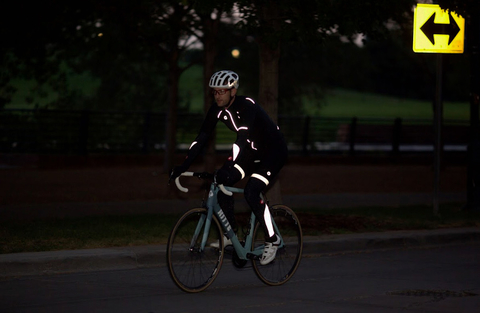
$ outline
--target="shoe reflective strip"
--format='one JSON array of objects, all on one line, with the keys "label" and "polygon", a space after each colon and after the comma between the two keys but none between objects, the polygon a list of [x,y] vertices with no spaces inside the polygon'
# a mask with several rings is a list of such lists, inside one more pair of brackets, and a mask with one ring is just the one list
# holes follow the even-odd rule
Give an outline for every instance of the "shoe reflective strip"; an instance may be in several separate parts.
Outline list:
[{"label": "shoe reflective strip", "polygon": [[196,144],[197,144],[197,141],[193,141],[195,142],[192,142],[191,147],[190,145],[189,150],[193,148],[192,147]]},{"label": "shoe reflective strip", "polygon": [[237,144],[233,144],[233,148],[232,146],[233,152],[233,161],[235,161],[238,156],[240,152],[240,149],[238,145]]},{"label": "shoe reflective strip", "polygon": [[267,179],[264,177],[258,174],[252,174],[251,176],[252,178],[256,178],[260,180],[266,184],[268,187],[269,183],[268,179]]},{"label": "shoe reflective strip", "polygon": [[264,214],[264,220],[267,227],[267,229],[269,237],[272,237],[275,233],[274,231],[272,222],[271,217],[269,210],[268,205],[265,205]]},{"label": "shoe reflective strip", "polygon": [[245,173],[243,169],[237,164],[235,164],[234,167],[235,168],[241,173],[242,176],[242,180],[245,176]]}]

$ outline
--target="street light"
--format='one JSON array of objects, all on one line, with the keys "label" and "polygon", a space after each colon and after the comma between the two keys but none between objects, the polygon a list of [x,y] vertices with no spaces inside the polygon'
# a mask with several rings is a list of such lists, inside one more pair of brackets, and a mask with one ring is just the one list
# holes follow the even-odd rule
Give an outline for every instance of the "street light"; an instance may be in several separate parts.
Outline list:
[{"label": "street light", "polygon": [[232,57],[238,59],[240,56],[240,52],[239,50],[235,48],[236,49],[232,49],[231,53]]}]

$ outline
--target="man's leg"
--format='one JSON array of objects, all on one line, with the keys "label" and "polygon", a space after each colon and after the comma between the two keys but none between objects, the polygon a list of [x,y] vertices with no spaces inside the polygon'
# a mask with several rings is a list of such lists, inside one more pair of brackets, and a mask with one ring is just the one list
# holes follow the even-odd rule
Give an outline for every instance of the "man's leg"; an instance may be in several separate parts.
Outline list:
[{"label": "man's leg", "polygon": [[[234,212],[234,200],[233,196],[228,196],[222,192],[218,192],[217,197],[218,203],[225,214],[233,230],[236,232],[238,228],[235,217]],[[238,170],[227,165],[224,165],[217,173],[217,182],[226,186],[232,186],[242,179],[242,175]]]},{"label": "man's leg", "polygon": [[245,198],[247,202],[250,207],[263,228],[265,232],[265,241],[275,241],[276,238],[271,220],[270,211],[267,204],[261,199],[260,195],[262,191],[266,188],[269,182],[266,178],[258,174],[253,174],[247,183],[244,190]]},{"label": "man's leg", "polygon": [[280,238],[275,233],[268,205],[261,199],[260,194],[270,182],[265,177],[258,174],[253,174],[245,187],[245,196],[247,201],[259,222],[263,227],[265,234],[265,246],[260,261],[260,265],[267,265],[275,259],[277,250],[280,243]]}]

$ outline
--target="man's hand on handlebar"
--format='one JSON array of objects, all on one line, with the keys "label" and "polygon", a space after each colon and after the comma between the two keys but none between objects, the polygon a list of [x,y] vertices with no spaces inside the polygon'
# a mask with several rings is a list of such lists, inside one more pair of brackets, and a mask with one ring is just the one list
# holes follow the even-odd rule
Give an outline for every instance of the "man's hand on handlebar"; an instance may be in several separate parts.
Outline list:
[{"label": "man's hand on handlebar", "polygon": [[222,168],[215,173],[215,180],[218,184],[222,184],[226,183],[229,179],[229,172]]},{"label": "man's hand on handlebar", "polygon": [[[208,179],[214,179],[215,177],[213,174],[205,172],[186,172],[186,171],[179,173],[179,175],[175,177],[174,178],[174,173],[175,169],[174,168],[170,177],[169,184],[172,179],[173,179],[178,189],[183,192],[188,192],[188,188],[183,187],[180,182],[180,176],[199,177],[197,178]],[[227,195],[232,196],[233,194],[232,192],[227,190],[224,186],[223,184],[217,184],[220,190]]]},{"label": "man's hand on handlebar", "polygon": [[179,166],[175,166],[172,170],[169,179],[169,185],[171,181],[176,179],[178,177],[183,173],[187,171],[188,169],[188,167],[187,167],[183,165]]}]

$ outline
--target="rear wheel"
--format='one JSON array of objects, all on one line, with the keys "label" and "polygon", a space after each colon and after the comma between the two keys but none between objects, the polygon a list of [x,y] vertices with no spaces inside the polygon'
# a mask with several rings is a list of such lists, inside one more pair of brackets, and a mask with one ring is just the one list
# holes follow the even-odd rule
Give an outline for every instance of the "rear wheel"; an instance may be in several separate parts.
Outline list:
[{"label": "rear wheel", "polygon": [[[212,215],[211,225],[209,230],[205,248],[200,248],[207,219],[207,210],[204,208],[196,208],[185,213],[178,221],[172,230],[167,245],[167,262],[170,275],[177,286],[184,291],[189,292],[201,292],[211,285],[218,274],[223,262],[223,233],[216,217]],[[218,248],[211,247],[210,243],[219,242]]]},{"label": "rear wheel", "polygon": [[[303,240],[301,226],[297,216],[291,209],[283,205],[277,205],[270,208],[270,212],[279,233],[283,240],[284,244],[278,248],[275,259],[269,264],[265,265],[261,265],[259,260],[254,260],[253,265],[255,273],[265,284],[274,286],[283,284],[290,279],[298,268],[302,256],[303,246]],[[265,237],[264,230],[257,221],[253,236],[254,240],[253,249],[263,249]]]}]

